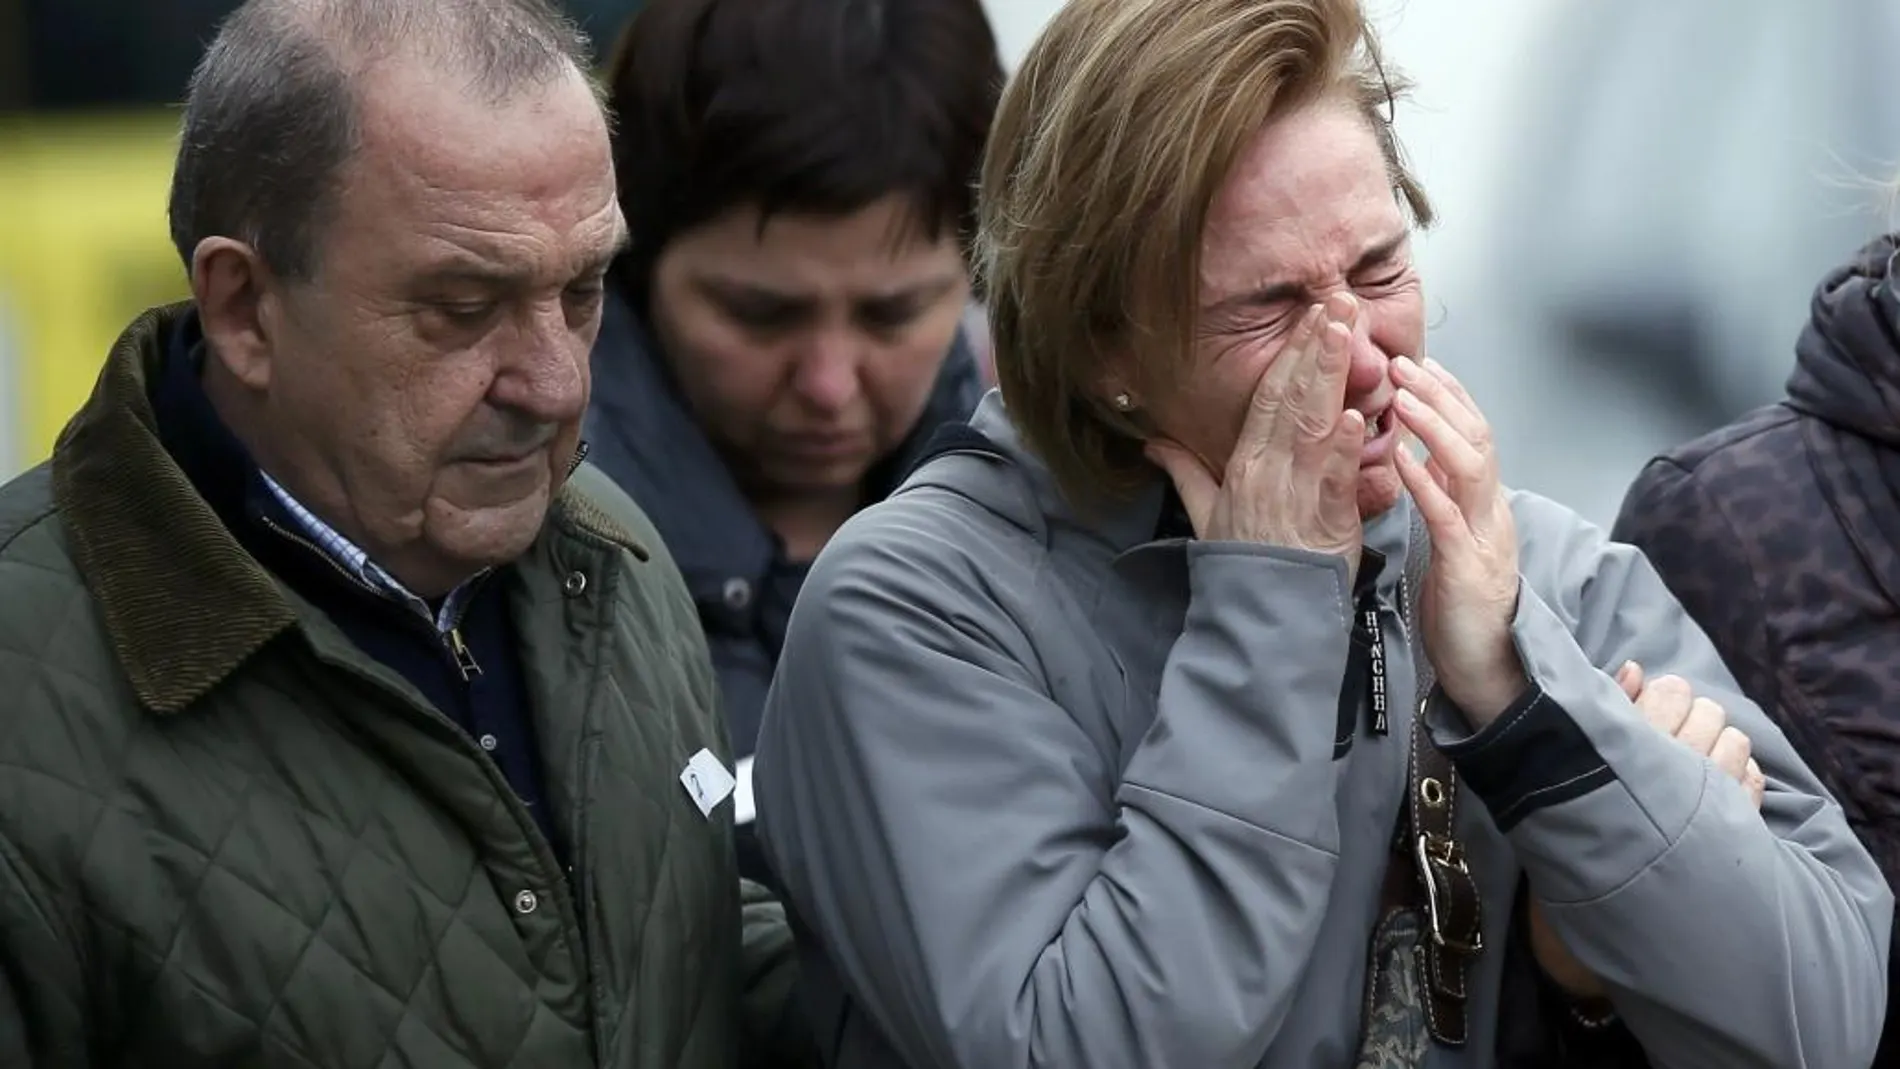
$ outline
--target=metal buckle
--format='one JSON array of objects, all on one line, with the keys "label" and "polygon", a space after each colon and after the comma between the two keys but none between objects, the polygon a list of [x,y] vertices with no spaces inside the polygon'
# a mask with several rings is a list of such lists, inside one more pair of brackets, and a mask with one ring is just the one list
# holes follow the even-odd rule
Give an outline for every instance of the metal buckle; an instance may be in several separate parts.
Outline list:
[{"label": "metal buckle", "polygon": [[1415,853],[1426,892],[1429,924],[1433,942],[1454,952],[1475,955],[1483,950],[1482,932],[1475,933],[1472,943],[1446,937],[1443,930],[1437,881],[1432,876],[1431,869],[1433,865],[1468,877],[1468,871],[1460,844],[1451,839],[1439,839],[1435,844],[1429,832],[1417,835]]}]

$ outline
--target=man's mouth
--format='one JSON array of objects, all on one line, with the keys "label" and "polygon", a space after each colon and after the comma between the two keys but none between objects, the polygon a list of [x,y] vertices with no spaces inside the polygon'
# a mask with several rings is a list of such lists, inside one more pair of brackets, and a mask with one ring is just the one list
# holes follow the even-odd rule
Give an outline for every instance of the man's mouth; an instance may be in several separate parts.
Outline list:
[{"label": "man's mouth", "polygon": [[543,452],[540,448],[519,453],[501,454],[486,454],[468,458],[469,463],[491,470],[505,470],[521,466],[540,459]]}]

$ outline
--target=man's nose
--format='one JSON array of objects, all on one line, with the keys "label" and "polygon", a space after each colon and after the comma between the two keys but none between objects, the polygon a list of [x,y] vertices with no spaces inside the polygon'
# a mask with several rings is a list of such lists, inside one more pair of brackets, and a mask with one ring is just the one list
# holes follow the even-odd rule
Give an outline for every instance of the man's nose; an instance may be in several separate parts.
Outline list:
[{"label": "man's nose", "polygon": [[559,423],[576,419],[585,409],[588,394],[590,349],[587,332],[576,332],[559,309],[534,315],[523,327],[499,367],[490,394],[496,403],[542,422]]}]

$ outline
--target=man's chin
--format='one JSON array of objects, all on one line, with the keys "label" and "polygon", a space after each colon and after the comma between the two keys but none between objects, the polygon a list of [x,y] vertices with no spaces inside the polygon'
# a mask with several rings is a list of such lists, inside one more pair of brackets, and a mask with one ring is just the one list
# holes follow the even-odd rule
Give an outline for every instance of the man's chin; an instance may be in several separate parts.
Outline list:
[{"label": "man's chin", "polygon": [[538,492],[517,500],[501,504],[487,504],[459,509],[452,506],[435,512],[428,534],[441,556],[462,565],[470,576],[486,568],[502,566],[526,553],[539,535],[546,521],[551,501],[546,492]]}]

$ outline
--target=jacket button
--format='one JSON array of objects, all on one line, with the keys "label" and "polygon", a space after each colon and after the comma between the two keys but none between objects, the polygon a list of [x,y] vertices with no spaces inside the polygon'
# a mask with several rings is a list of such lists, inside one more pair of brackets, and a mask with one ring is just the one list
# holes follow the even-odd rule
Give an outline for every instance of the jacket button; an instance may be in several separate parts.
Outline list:
[{"label": "jacket button", "polygon": [[498,738],[492,734],[483,734],[478,740],[479,744],[484,751],[492,752],[498,748]]},{"label": "jacket button", "polygon": [[735,577],[727,580],[723,587],[722,596],[727,606],[734,610],[744,610],[752,599],[752,586],[746,579]]},{"label": "jacket button", "polygon": [[585,592],[587,585],[587,579],[584,573],[580,571],[572,571],[566,576],[563,586],[564,593],[571,597],[577,597]]},{"label": "jacket button", "polygon": [[514,901],[514,905],[517,912],[522,915],[527,915],[534,912],[538,906],[538,897],[533,891],[524,889],[517,894]]}]

